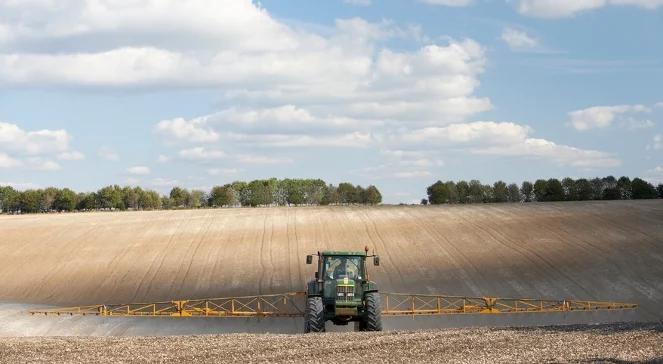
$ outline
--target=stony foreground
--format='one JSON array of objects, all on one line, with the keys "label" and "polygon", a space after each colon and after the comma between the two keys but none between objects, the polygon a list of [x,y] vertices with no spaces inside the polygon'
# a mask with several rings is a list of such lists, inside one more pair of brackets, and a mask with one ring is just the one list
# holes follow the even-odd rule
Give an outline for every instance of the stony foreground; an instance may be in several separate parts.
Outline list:
[{"label": "stony foreground", "polygon": [[0,363],[88,363],[99,362],[122,363],[167,362],[357,362],[439,362],[475,363],[590,362],[624,363],[637,362],[663,363],[663,323],[655,324],[620,324],[593,326],[571,326],[495,329],[484,328],[407,332],[361,333],[332,333],[309,335],[242,334],[224,335],[147,337],[56,337],[0,338]]}]

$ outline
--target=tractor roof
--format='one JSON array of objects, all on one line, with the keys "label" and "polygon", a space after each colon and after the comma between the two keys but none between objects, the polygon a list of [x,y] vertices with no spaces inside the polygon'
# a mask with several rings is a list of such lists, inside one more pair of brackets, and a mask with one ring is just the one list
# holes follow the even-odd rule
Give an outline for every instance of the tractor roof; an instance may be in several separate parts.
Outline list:
[{"label": "tractor roof", "polygon": [[323,256],[366,256],[366,253],[362,251],[323,251],[319,253]]}]

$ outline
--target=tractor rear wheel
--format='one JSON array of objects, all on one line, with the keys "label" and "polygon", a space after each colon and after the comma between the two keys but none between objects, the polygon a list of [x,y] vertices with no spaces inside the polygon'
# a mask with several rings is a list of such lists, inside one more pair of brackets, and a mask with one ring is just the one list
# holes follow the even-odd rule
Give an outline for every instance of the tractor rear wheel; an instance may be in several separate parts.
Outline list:
[{"label": "tractor rear wheel", "polygon": [[324,332],[325,330],[324,308],[323,303],[321,297],[308,297],[306,302],[305,323],[305,333],[314,332]]},{"label": "tractor rear wheel", "polygon": [[364,331],[382,331],[381,312],[381,301],[380,296],[378,292],[368,292],[365,297],[366,307],[366,320],[364,324]]}]

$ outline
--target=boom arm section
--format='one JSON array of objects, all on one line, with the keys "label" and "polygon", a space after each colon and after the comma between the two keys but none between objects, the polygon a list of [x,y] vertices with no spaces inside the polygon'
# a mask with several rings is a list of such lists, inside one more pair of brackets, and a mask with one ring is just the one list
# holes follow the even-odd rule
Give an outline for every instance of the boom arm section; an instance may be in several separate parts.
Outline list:
[{"label": "boom arm section", "polygon": [[[89,315],[119,317],[127,316],[140,317],[304,317],[306,292],[289,292],[280,294],[220,298],[165,301],[161,302],[97,305],[37,310],[28,311],[34,315],[38,314],[49,315]],[[390,293],[381,292],[382,314],[392,316],[471,314],[530,313],[537,313],[636,309],[638,304],[599,301],[577,300],[561,300],[479,297]]]}]

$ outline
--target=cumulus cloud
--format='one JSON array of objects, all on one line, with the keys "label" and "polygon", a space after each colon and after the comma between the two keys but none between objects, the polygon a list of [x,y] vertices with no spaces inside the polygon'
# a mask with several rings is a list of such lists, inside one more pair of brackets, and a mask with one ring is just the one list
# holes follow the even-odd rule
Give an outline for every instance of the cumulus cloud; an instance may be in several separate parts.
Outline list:
[{"label": "cumulus cloud", "polygon": [[247,154],[237,156],[237,160],[241,163],[250,164],[267,164],[265,165],[274,164],[290,164],[294,163],[294,160],[290,158],[274,157],[258,155]]},{"label": "cumulus cloud", "polygon": [[177,118],[169,120],[163,120],[158,123],[155,128],[158,133],[173,140],[192,142],[213,142],[219,140],[219,134],[209,128],[204,126],[206,122],[206,118],[198,118],[190,120],[186,120],[182,118]]},{"label": "cumulus cloud", "polygon": [[512,28],[505,28],[501,35],[501,39],[513,50],[522,50],[531,49],[537,47],[539,43],[536,39],[529,35],[524,31]]},{"label": "cumulus cloud", "polygon": [[519,0],[516,5],[518,12],[523,15],[544,18],[558,18],[569,17],[581,12],[600,8],[611,5],[631,5],[640,7],[646,9],[655,9],[663,5],[663,0]]},{"label": "cumulus cloud", "polygon": [[646,149],[655,150],[663,150],[663,134],[657,134],[653,136],[652,140],[652,144],[648,145]]},{"label": "cumulus cloud", "polygon": [[[578,130],[586,130],[596,128],[603,128],[609,126],[621,115],[629,113],[639,113],[650,112],[651,109],[643,105],[617,105],[615,106],[596,106],[570,112],[569,113],[570,122],[573,127]],[[637,123],[631,122],[632,126]]]},{"label": "cumulus cloud", "polygon": [[49,171],[59,170],[61,167],[58,163],[50,159],[54,156],[62,160],[80,160],[84,158],[83,154],[70,148],[71,137],[67,131],[61,129],[57,130],[44,129],[40,130],[30,131],[25,130],[15,124],[7,122],[0,122],[0,168],[24,167],[32,170]]},{"label": "cumulus cloud", "polygon": [[209,168],[208,170],[207,168],[207,173],[212,176],[219,176],[221,175],[226,176],[238,174],[239,170],[235,168]]},{"label": "cumulus cloud", "polygon": [[227,155],[222,151],[217,149],[213,149],[202,147],[193,147],[195,148],[184,149],[178,152],[179,156],[185,159],[194,160],[211,160],[224,158]]},{"label": "cumulus cloud", "polygon": [[613,167],[620,165],[621,161],[611,154],[599,151],[582,149],[566,145],[562,145],[543,139],[530,137],[531,129],[527,126],[509,122],[482,121],[469,123],[455,124],[444,127],[427,128],[412,131],[402,136],[402,140],[411,146],[442,147],[461,148],[478,155],[488,155],[535,158],[547,160],[557,164],[589,169]]},{"label": "cumulus cloud", "polygon": [[134,166],[127,169],[127,173],[131,174],[132,175],[149,175],[151,172],[150,168],[146,166]]}]

